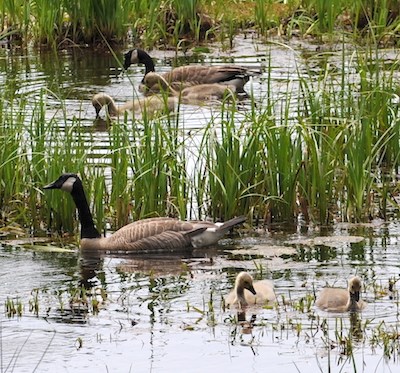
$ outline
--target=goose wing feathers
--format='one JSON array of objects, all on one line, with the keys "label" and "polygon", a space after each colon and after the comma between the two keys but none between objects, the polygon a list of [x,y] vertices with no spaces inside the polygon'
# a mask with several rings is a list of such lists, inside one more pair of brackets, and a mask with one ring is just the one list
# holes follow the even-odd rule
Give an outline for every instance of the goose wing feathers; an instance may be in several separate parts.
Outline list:
[{"label": "goose wing feathers", "polygon": [[249,80],[248,69],[240,66],[197,66],[191,65],[189,66],[184,66],[178,67],[167,73],[163,74],[164,78],[169,82],[191,82],[192,85],[199,84],[207,84],[228,82],[239,77]]},{"label": "goose wing feathers", "polygon": [[[223,84],[235,86],[239,91],[243,89],[244,84],[248,81],[250,76],[258,74],[244,67],[231,65],[225,66],[197,66],[191,65],[189,66],[183,66],[175,68],[171,71],[161,75],[173,89],[178,91],[188,87],[205,84]],[[155,92],[160,90],[159,78],[155,77],[158,73],[150,72],[144,78],[143,83],[148,90]]]},{"label": "goose wing feathers", "polygon": [[[192,230],[183,232],[171,231],[165,231],[153,236],[145,237],[133,242],[122,242],[114,241],[114,249],[117,251],[125,251],[130,253],[143,254],[153,254],[170,252],[185,251],[191,247],[191,237],[205,230],[207,228],[197,228]],[[107,249],[112,250],[111,245]]]},{"label": "goose wing feathers", "polygon": [[105,249],[119,251],[134,251],[140,253],[152,253],[174,251],[191,247],[191,241],[192,237],[203,232],[207,228],[203,226],[197,226],[191,223],[171,218],[164,218],[150,218],[134,222],[123,227],[110,236],[104,242]]}]

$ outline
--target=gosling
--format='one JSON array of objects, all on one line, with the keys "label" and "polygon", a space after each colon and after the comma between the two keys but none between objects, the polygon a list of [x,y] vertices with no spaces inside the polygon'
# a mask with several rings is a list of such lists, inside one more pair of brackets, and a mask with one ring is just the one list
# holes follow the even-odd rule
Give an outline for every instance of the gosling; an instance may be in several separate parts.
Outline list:
[{"label": "gosling", "polygon": [[360,311],[366,307],[366,303],[360,299],[360,293],[362,286],[362,282],[360,278],[356,276],[349,278],[348,289],[331,287],[323,288],[318,295],[316,302],[316,306],[321,309],[328,312],[356,312]]},{"label": "gosling", "polygon": [[273,283],[267,280],[263,280],[254,282],[252,276],[246,272],[240,272],[236,277],[234,289],[229,293],[225,299],[225,304],[229,307],[236,306],[240,309],[244,309],[249,305],[258,305],[262,306],[267,303],[274,302],[276,299]]}]

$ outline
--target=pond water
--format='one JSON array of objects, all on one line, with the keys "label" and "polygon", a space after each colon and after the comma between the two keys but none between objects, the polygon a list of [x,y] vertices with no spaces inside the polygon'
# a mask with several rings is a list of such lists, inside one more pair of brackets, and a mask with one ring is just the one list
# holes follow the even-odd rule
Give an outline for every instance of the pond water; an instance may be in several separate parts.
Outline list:
[{"label": "pond water", "polygon": [[[44,251],[41,246],[9,240],[0,241],[0,274],[3,286],[0,294],[1,316],[0,372],[214,372],[218,371],[247,372],[354,372],[377,372],[398,371],[399,337],[399,301],[397,287],[400,271],[400,226],[398,222],[375,221],[364,225],[336,225],[328,230],[302,226],[259,230],[227,237],[215,247],[195,251],[185,256],[131,257],[82,257],[77,247],[67,243],[63,250]],[[127,74],[122,74],[112,54],[81,49],[61,53],[56,57],[50,53],[30,51],[12,51],[4,49],[0,54],[0,81],[4,87],[11,81],[19,86],[17,93],[29,93],[34,100],[45,87],[49,100],[50,113],[62,116],[59,97],[65,100],[67,116],[78,116],[88,128],[93,129],[94,110],[90,102],[92,95],[101,91],[111,94],[119,103],[128,100],[142,77],[144,67],[132,66]],[[214,46],[213,53],[197,59],[201,62],[215,64],[232,62],[253,67],[271,66],[271,90],[276,100],[299,76],[296,70],[305,60],[299,45],[289,48],[238,37],[234,50],[225,52]],[[248,308],[246,315],[237,315],[234,310],[225,309],[222,299],[232,288],[236,274],[241,270],[248,270],[256,279],[267,278],[274,281],[278,300],[276,305],[263,309]],[[362,297],[369,304],[361,314],[330,314],[314,309],[313,298],[317,290],[327,284],[345,287],[347,278],[356,273],[364,282]],[[197,107],[187,106],[180,120],[189,128],[201,129],[215,108],[207,106]],[[174,62],[175,53],[166,51],[152,51],[160,71],[167,71]],[[267,95],[267,74],[263,74],[252,82],[252,90],[259,101]],[[101,144],[108,132],[94,132],[93,140]],[[331,53],[331,63],[341,62],[341,54]],[[395,58],[394,51],[386,51],[388,59]],[[81,283],[88,285],[86,293],[82,293]],[[196,55],[188,60],[195,64]]]}]

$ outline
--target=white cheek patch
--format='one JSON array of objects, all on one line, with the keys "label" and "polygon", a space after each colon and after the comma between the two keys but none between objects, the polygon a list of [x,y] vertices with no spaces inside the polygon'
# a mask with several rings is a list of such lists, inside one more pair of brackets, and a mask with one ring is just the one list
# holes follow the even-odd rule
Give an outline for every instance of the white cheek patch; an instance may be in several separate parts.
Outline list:
[{"label": "white cheek patch", "polygon": [[73,188],[74,182],[75,184],[76,178],[74,177],[69,177],[63,184],[61,188],[61,190],[71,193]]},{"label": "white cheek patch", "polygon": [[138,61],[138,54],[136,48],[133,52],[132,50],[131,58],[131,62],[133,63],[137,63]]}]

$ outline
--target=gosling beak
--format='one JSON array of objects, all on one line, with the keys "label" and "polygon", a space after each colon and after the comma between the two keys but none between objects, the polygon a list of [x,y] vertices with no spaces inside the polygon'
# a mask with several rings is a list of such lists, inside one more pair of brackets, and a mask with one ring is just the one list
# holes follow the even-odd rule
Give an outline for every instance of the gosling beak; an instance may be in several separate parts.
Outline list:
[{"label": "gosling beak", "polygon": [[256,295],[256,292],[252,284],[251,286],[249,286],[248,290],[254,295]]},{"label": "gosling beak", "polygon": [[360,292],[358,291],[355,292],[350,294],[351,299],[356,301],[357,303],[360,299]]}]

